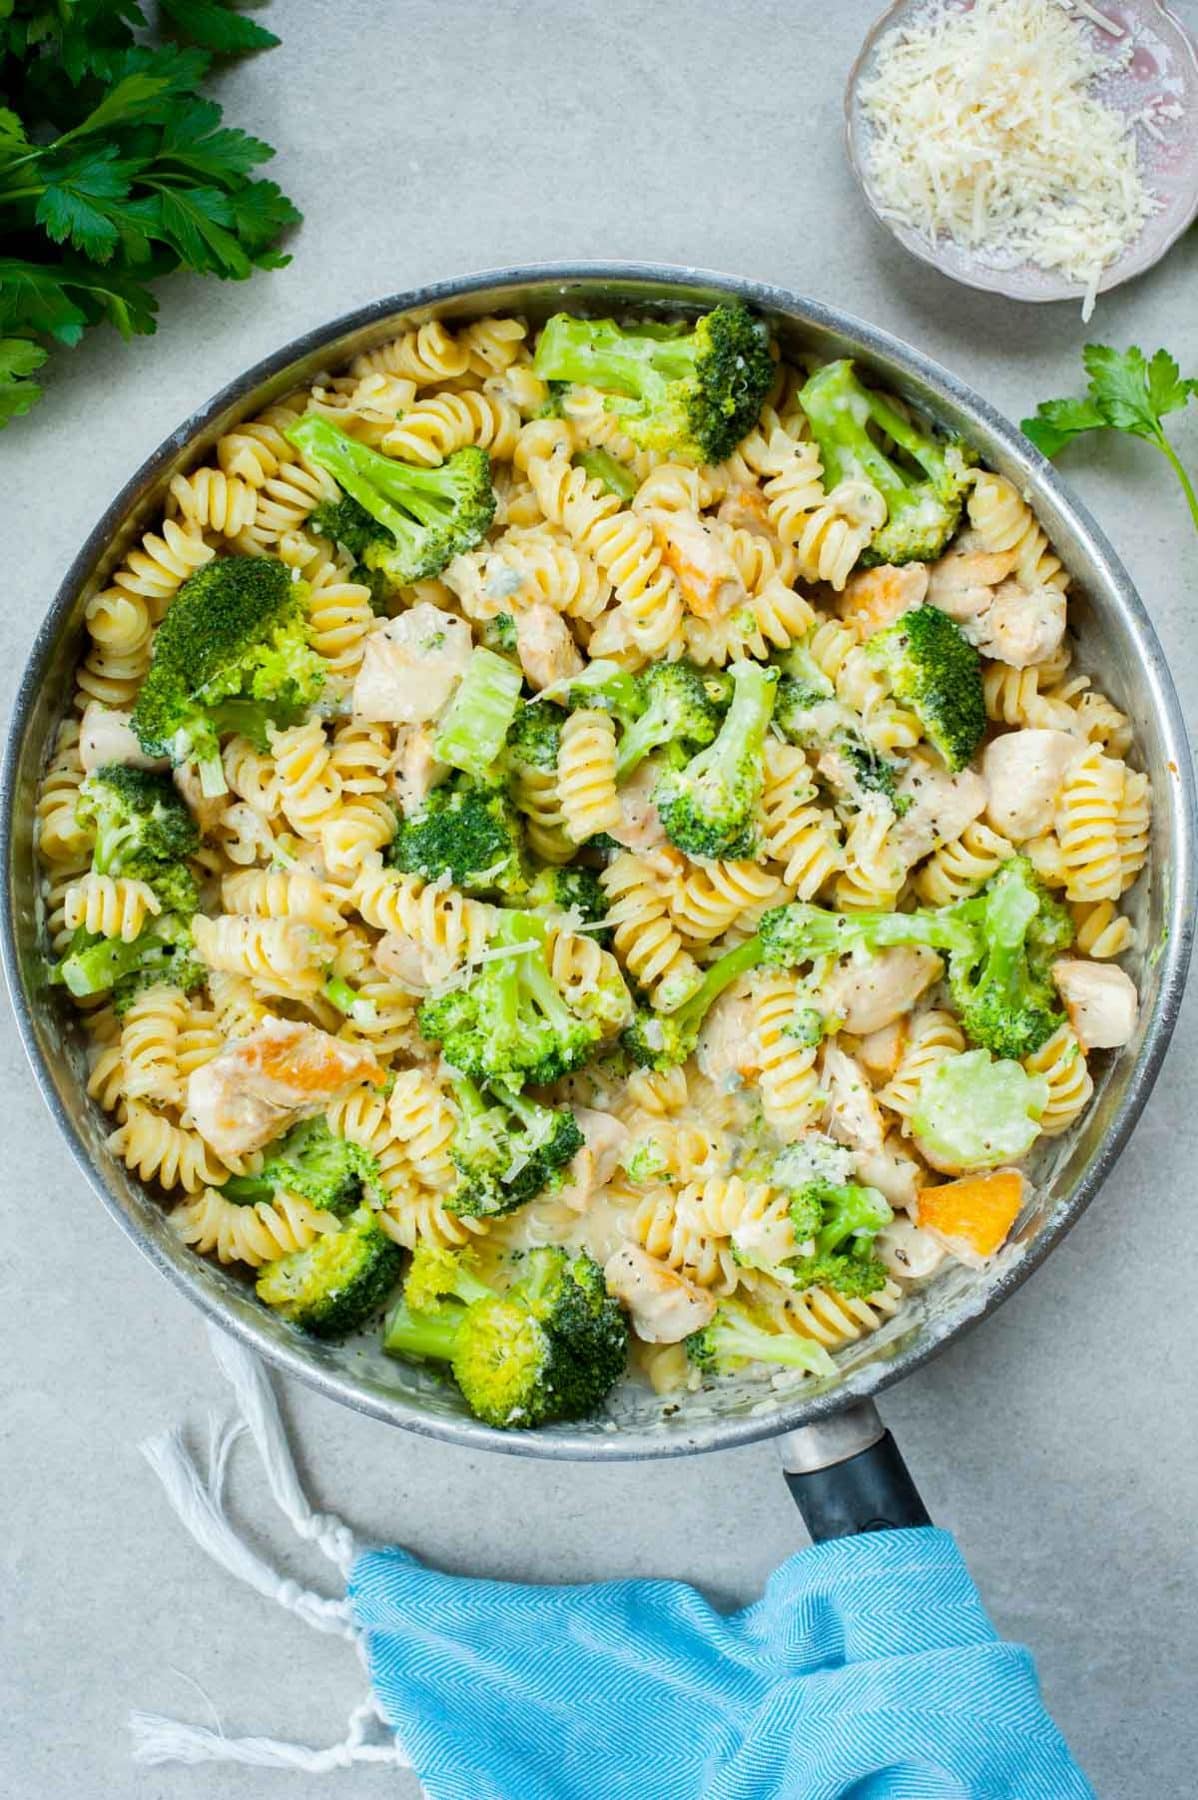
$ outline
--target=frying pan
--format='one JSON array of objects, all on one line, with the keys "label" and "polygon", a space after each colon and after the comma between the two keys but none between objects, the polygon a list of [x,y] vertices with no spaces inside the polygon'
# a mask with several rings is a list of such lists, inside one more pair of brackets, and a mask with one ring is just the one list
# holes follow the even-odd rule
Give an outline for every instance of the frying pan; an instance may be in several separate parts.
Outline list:
[{"label": "frying pan", "polygon": [[[1194,781],[1176,694],[1144,606],[1102,532],[1045,461],[1016,430],[961,381],[900,341],[860,321],[772,286],[693,269],[591,262],[490,271],[383,299],[307,334],[247,371],[181,424],[117,495],[75,558],[39,630],[16,700],[0,785],[0,851],[8,895],[0,932],[5,970],[24,1045],[42,1094],[93,1192],[135,1244],[202,1311],[291,1375],[355,1409],[447,1442],[529,1456],[603,1461],[689,1454],[779,1436],[788,1481],[814,1538],[928,1520],[917,1493],[872,1399],[993,1311],[1026,1279],[1084,1211],[1114,1165],[1150,1093],[1176,1020],[1190,954],[1194,906]],[[982,1270],[947,1267],[879,1328],[841,1352],[835,1378],[794,1383],[749,1372],[709,1390],[662,1399],[631,1383],[617,1393],[605,1417],[531,1432],[499,1432],[469,1417],[448,1388],[420,1369],[396,1364],[366,1339],[336,1346],[309,1340],[259,1304],[243,1280],[199,1258],[172,1233],[161,1206],[132,1179],[104,1146],[109,1124],[85,1094],[83,1048],[43,980],[32,833],[37,782],[70,697],[86,602],[160,512],[170,477],[202,460],[222,432],[285,393],[408,327],[436,317],[460,324],[497,310],[540,320],[562,306],[642,315],[701,311],[728,296],[739,296],[767,317],[785,349],[825,357],[854,356],[867,374],[966,439],[1027,495],[1074,578],[1070,612],[1077,662],[1135,721],[1135,758],[1151,775],[1155,799],[1152,853],[1146,874],[1130,898],[1139,945],[1131,964],[1143,1001],[1135,1039],[1117,1054],[1096,1058],[1094,1101],[1074,1130],[1045,1144],[1032,1167],[1034,1194],[1005,1248]]]}]

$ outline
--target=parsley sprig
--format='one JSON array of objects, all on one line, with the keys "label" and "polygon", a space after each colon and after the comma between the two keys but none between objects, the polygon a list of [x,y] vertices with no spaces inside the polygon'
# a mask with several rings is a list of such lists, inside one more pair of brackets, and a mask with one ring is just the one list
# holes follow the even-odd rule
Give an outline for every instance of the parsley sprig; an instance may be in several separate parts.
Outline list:
[{"label": "parsley sprig", "polygon": [[74,346],[88,327],[107,320],[126,338],[155,331],[153,283],[178,268],[238,281],[289,261],[276,248],[280,235],[301,216],[276,184],[251,173],[275,154],[270,145],[222,122],[222,109],[199,91],[215,57],[237,55],[277,45],[276,36],[222,0],[159,0],[160,35],[149,42],[146,16],[138,0],[0,0],[0,426],[29,411],[42,394],[37,378],[50,345]]},{"label": "parsley sprig", "polygon": [[1150,359],[1135,345],[1122,353],[1106,345],[1091,344],[1083,350],[1083,363],[1090,380],[1085,397],[1048,400],[1040,404],[1034,417],[1022,421],[1022,430],[1045,456],[1052,457],[1076,437],[1093,430],[1116,429],[1154,444],[1171,465],[1183,490],[1194,524],[1198,529],[1198,496],[1191,478],[1164,429],[1163,417],[1183,410],[1191,399],[1198,398],[1198,379],[1182,377],[1177,362],[1166,349],[1158,349]]}]

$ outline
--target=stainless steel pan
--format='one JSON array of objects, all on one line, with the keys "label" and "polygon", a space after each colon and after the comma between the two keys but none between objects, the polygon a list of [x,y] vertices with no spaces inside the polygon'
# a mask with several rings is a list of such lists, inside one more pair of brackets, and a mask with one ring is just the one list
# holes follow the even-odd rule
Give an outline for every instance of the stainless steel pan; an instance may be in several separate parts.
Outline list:
[{"label": "stainless steel pan", "polygon": [[[1190,954],[1194,906],[1194,782],[1177,699],[1147,612],[1099,527],[1017,431],[958,379],[888,334],[778,288],[692,269],[599,263],[487,272],[384,299],[308,334],[245,373],[180,425],[114,499],[71,565],[38,633],[17,697],[0,787],[0,852],[8,881],[2,954],[13,1003],[35,1078],[88,1183],[115,1220],[154,1264],[204,1311],[283,1369],[333,1398],[395,1424],[448,1441],[533,1456],[603,1460],[674,1455],[728,1446],[783,1432],[810,1522],[819,1534],[919,1515],[870,1398],[996,1308],[1031,1273],[1085,1209],[1114,1165],[1151,1091],[1175,1022]],[[374,1345],[323,1345],[302,1337],[259,1305],[247,1286],[178,1243],[159,1204],[146,1195],[104,1148],[107,1123],[83,1092],[81,1049],[40,977],[32,822],[36,784],[70,694],[86,601],[160,511],[171,475],[202,460],[220,433],[274,399],[410,325],[436,317],[463,322],[493,311],[516,311],[538,320],[562,305],[639,313],[701,309],[732,293],[768,315],[783,344],[823,356],[852,355],[876,378],[970,440],[985,459],[1024,490],[1074,577],[1071,615],[1078,661],[1136,722],[1136,756],[1153,777],[1155,820],[1151,862],[1135,898],[1142,1013],[1136,1040],[1096,1070],[1095,1101],[1075,1131],[1047,1146],[1035,1169],[1036,1197],[1007,1247],[982,1273],[950,1268],[882,1329],[842,1355],[837,1380],[785,1388],[747,1378],[666,1404],[643,1389],[628,1387],[609,1418],[530,1433],[494,1431],[467,1416],[444,1385],[384,1358]]]}]

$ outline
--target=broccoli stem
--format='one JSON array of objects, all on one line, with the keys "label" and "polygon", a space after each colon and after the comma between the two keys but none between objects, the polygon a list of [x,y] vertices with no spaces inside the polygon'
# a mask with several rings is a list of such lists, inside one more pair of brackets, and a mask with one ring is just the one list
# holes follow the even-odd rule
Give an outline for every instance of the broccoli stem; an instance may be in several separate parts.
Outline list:
[{"label": "broccoli stem", "polygon": [[140,938],[127,943],[119,938],[101,940],[69,954],[59,966],[62,981],[75,998],[86,998],[109,989],[119,980],[137,969],[145,953],[145,944]]},{"label": "broccoli stem", "polygon": [[401,1299],[386,1321],[382,1342],[384,1350],[393,1355],[424,1360],[451,1361],[455,1352],[460,1326],[466,1308],[455,1304],[437,1313],[414,1313]]},{"label": "broccoli stem", "polygon": [[324,984],[323,991],[326,998],[341,1012],[348,1017],[360,1020],[365,1016],[371,1018],[377,1016],[377,1010],[372,1002],[364,1000],[352,986],[336,973],[330,972]]},{"label": "broccoli stem", "polygon": [[510,662],[484,647],[475,647],[463,677],[443,716],[433,749],[437,759],[478,778],[484,777],[500,756],[518,708],[522,684],[522,673]]},{"label": "broccoli stem", "polygon": [[573,464],[581,469],[591,478],[597,480],[610,492],[614,494],[625,504],[631,502],[637,492],[638,484],[633,472],[604,449],[591,449],[578,452],[572,458]]}]

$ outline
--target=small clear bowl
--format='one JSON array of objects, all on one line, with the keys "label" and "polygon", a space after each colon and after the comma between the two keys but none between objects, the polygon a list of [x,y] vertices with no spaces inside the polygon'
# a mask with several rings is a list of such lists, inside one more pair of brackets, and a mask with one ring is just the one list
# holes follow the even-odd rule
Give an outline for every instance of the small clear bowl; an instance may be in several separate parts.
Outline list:
[{"label": "small clear bowl", "polygon": [[[1074,15],[1098,51],[1122,57],[1127,33],[1135,48],[1126,69],[1115,68],[1096,90],[1101,100],[1139,121],[1136,138],[1147,185],[1162,203],[1123,255],[1103,272],[1096,291],[1106,292],[1157,264],[1198,215],[1198,46],[1163,0],[1087,0],[1121,32],[1117,38],[1079,13]],[[954,6],[954,0],[897,0],[873,25],[851,72],[845,98],[848,157],[871,211],[907,251],[960,283],[1029,302],[1085,299],[1085,287],[1029,263],[987,258],[944,237],[934,240],[886,215],[871,186],[868,150],[871,131],[859,100],[862,81],[872,74],[881,39],[938,5]],[[959,0],[959,10],[971,10],[973,0]]]}]

